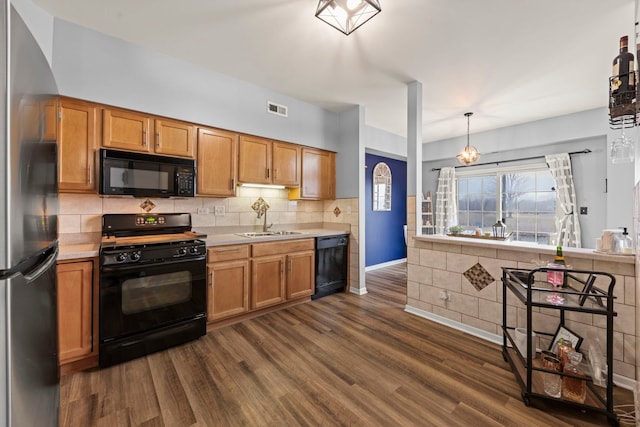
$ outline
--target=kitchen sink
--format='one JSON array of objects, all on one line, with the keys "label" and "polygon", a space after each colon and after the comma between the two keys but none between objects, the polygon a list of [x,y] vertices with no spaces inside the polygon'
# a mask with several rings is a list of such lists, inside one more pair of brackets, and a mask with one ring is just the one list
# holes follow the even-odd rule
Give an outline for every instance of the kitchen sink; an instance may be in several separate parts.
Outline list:
[{"label": "kitchen sink", "polygon": [[290,235],[303,234],[302,232],[296,231],[269,231],[265,232],[253,232],[235,233],[238,235],[243,237],[247,237],[251,238],[256,237],[264,237],[273,236]]},{"label": "kitchen sink", "polygon": [[244,237],[260,237],[271,236],[275,234],[272,232],[245,232],[243,233],[235,233],[238,235]]}]

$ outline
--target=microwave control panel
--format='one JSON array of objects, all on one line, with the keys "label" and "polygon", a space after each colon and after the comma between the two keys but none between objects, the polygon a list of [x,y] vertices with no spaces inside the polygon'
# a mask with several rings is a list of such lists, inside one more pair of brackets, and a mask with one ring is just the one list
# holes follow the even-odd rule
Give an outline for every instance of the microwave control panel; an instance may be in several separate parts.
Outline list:
[{"label": "microwave control panel", "polygon": [[177,187],[177,191],[178,195],[194,196],[194,173],[193,169],[189,168],[179,168],[176,174]]}]

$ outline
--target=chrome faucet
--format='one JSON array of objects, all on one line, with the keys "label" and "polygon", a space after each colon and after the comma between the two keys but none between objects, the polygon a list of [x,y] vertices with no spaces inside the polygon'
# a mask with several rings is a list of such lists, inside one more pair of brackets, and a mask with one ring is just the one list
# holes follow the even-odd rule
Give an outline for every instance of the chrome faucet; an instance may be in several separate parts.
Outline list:
[{"label": "chrome faucet", "polygon": [[257,213],[257,218],[259,219],[264,215],[263,232],[267,232],[271,228],[273,224],[267,225],[267,212],[270,207],[262,197],[259,197],[251,206],[253,210]]}]

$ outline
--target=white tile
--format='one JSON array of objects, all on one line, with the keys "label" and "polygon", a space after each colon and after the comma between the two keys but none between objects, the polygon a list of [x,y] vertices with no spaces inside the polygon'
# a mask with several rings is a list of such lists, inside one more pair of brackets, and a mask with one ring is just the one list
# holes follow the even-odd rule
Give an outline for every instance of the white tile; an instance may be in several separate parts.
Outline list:
[{"label": "white tile", "polygon": [[99,232],[98,233],[102,232],[102,215],[81,215],[81,233]]},{"label": "white tile", "polygon": [[199,208],[202,208],[203,204],[203,199],[196,197],[192,197],[194,198],[174,199],[174,206],[175,212],[184,213],[189,213],[196,214]]},{"label": "white tile", "polygon": [[58,217],[58,233],[77,233],[81,232],[81,215],[71,215],[67,214],[63,215],[61,213]]},{"label": "white tile", "polygon": [[77,194],[69,193],[59,193],[59,212],[61,215],[70,214],[103,214],[103,205],[102,201],[103,199],[96,195]]},{"label": "white tile", "polygon": [[228,213],[224,216],[212,216],[215,220],[215,226],[236,226],[240,225],[240,213]]},{"label": "white tile", "polygon": [[128,197],[106,197],[102,199],[103,205],[103,213],[107,214],[116,213],[136,213],[143,212],[139,206],[141,202],[136,199]]}]

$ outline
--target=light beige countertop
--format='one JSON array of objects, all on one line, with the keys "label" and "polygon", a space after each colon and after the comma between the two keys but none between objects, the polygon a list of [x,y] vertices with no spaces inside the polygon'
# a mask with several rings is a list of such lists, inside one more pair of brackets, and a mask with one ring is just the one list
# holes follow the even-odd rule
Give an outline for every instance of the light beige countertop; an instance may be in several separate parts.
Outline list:
[{"label": "light beige countertop", "polygon": [[[274,226],[271,231],[287,230],[292,231],[298,231],[302,234],[264,236],[260,237],[246,237],[235,234],[244,232],[259,231],[252,227],[193,227],[193,231],[197,233],[206,234],[207,238],[202,238],[208,247],[235,244],[247,244],[274,241],[289,240],[337,235],[350,233],[349,224],[331,223],[314,223],[306,226],[302,224],[287,226]],[[59,261],[65,260],[98,257],[101,238],[100,233],[69,233],[59,235],[60,243]]]},{"label": "light beige countertop", "polygon": [[[436,244],[459,245],[523,252],[534,253],[549,255],[553,257],[556,252],[556,246],[544,245],[531,242],[507,241],[501,241],[486,239],[480,239],[468,237],[455,237],[443,235],[424,235],[412,237],[418,241]],[[626,264],[635,264],[635,255],[617,255],[599,252],[595,251],[594,249],[563,247],[563,253],[565,257],[570,257],[614,262]]]}]

